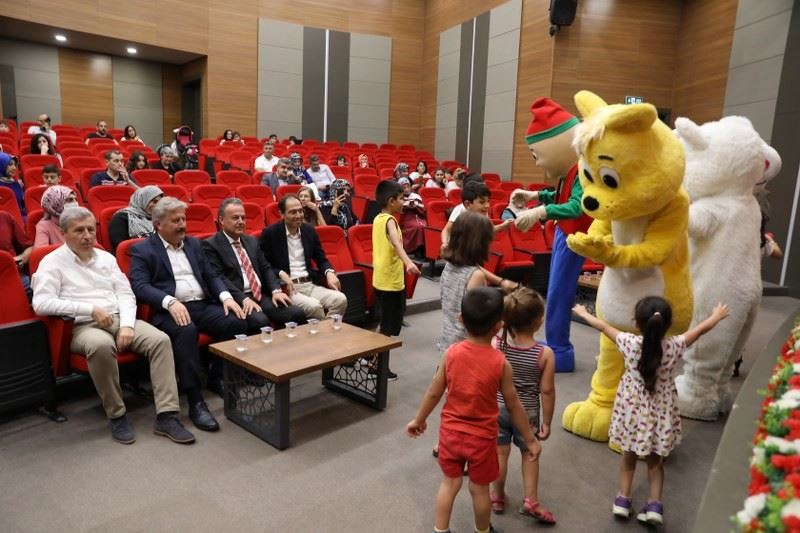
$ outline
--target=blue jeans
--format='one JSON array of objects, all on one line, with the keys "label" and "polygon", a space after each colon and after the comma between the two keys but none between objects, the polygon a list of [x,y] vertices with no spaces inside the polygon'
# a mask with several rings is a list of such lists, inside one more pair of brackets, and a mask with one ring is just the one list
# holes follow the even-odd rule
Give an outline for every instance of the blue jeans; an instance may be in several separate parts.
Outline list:
[{"label": "blue jeans", "polygon": [[556,224],[546,305],[546,325],[545,329],[547,345],[554,351],[556,365],[555,372],[574,372],[575,360],[574,348],[570,341],[571,316],[576,297],[577,283],[585,258],[570,250],[567,245],[567,237]]}]

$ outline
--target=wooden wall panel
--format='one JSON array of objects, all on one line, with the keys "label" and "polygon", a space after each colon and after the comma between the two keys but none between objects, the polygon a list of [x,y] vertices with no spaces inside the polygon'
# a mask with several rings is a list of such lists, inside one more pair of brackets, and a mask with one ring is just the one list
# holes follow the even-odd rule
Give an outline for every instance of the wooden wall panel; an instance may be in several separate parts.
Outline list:
[{"label": "wooden wall panel", "polygon": [[162,142],[173,141],[174,135],[172,131],[176,126],[181,124],[181,93],[182,89],[181,66],[164,64],[162,67],[162,95],[163,117],[163,137]]},{"label": "wooden wall panel", "polygon": [[684,0],[678,39],[677,54],[678,58],[674,76],[672,107],[673,117],[686,116],[698,123],[719,119],[723,111],[729,64],[737,7],[737,0]]},{"label": "wooden wall panel", "polygon": [[114,126],[112,66],[111,56],[63,48],[59,51],[60,87],[63,123],[79,125],[93,125],[100,119],[106,120],[110,128]]}]

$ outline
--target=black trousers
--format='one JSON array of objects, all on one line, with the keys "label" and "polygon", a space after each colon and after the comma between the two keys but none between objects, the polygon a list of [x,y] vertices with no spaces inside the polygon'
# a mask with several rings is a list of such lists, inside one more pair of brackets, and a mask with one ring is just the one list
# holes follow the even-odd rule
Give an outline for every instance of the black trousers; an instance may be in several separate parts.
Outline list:
[{"label": "black trousers", "polygon": [[168,334],[171,340],[178,378],[181,384],[182,389],[188,393],[190,402],[199,402],[201,386],[201,366],[198,342],[198,336],[201,332],[209,335],[219,341],[232,339],[235,335],[247,333],[248,324],[231,313],[226,316],[221,304],[207,301],[184,302],[192,321],[188,326],[179,326],[174,320],[168,311],[162,309],[155,314],[150,321],[154,326]]},{"label": "black trousers", "polygon": [[267,326],[272,323],[282,328],[286,322],[295,322],[298,324],[306,324],[306,315],[301,308],[294,305],[284,306],[280,305],[276,306],[273,304],[271,294],[262,294],[261,302],[258,302],[262,309],[262,312],[254,312],[247,317],[247,326],[250,333],[257,333],[261,327]]}]

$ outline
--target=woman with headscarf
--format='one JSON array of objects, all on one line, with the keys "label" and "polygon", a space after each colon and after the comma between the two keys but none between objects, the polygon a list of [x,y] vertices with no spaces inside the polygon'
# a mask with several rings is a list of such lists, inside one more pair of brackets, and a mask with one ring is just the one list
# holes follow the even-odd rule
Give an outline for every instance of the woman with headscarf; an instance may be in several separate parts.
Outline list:
[{"label": "woman with headscarf", "polygon": [[320,208],[325,222],[329,225],[336,225],[344,229],[346,234],[349,227],[359,224],[359,220],[353,212],[351,202],[352,193],[350,184],[346,180],[338,179],[333,181],[329,187],[330,193],[330,200],[320,203]]},{"label": "woman with headscarf", "polygon": [[393,177],[394,181],[397,181],[402,178],[409,178],[409,171],[408,164],[404,162],[398,162],[394,168]]},{"label": "woman with headscarf", "polygon": [[129,206],[118,211],[113,216],[109,225],[109,236],[112,248],[112,253],[116,252],[118,245],[125,240],[149,236],[154,232],[151,215],[155,204],[165,195],[158,186],[151,185],[139,188],[130,197]]},{"label": "woman with headscarf", "polygon": [[403,210],[400,219],[400,223],[403,239],[403,246],[405,251],[410,254],[417,252],[420,248],[424,246],[424,229],[426,225],[425,210],[422,199],[419,194],[413,191],[411,182],[409,178],[404,177],[397,180],[403,188]]},{"label": "woman with headscarf", "polygon": [[43,218],[37,222],[34,242],[33,246],[36,248],[53,244],[64,244],[64,235],[59,224],[61,214],[65,208],[78,205],[75,191],[67,187],[59,185],[55,185],[46,189],[41,198],[40,204],[44,213]]},{"label": "woman with headscarf", "polygon": [[370,164],[369,157],[367,154],[363,153],[358,155],[357,162],[357,167],[360,168],[371,168],[372,165]]},{"label": "woman with headscarf", "polygon": [[13,156],[6,153],[0,152],[0,186],[6,187],[12,190],[15,196],[21,212],[24,218],[26,215],[24,200],[24,183],[18,178],[19,174],[19,161],[16,156]]}]

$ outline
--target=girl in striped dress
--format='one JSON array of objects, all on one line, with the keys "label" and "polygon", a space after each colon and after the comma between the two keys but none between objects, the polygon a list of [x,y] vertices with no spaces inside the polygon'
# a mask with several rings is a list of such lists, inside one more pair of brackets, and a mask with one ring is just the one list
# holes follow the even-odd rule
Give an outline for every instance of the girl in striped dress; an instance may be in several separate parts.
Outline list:
[{"label": "girl in striped dress", "polygon": [[[542,297],[535,291],[526,287],[520,287],[505,297],[503,318],[505,325],[504,330],[495,339],[496,348],[503,352],[513,371],[513,381],[519,397],[528,414],[529,422],[540,441],[549,437],[555,402],[555,361],[553,351],[548,347],[537,343],[533,336],[543,324],[545,311]],[[499,514],[505,511],[505,483],[512,439],[524,457],[527,450],[524,441],[512,424],[501,395],[497,397],[500,409],[497,440],[500,477],[492,486],[491,499],[493,512]],[[522,460],[524,496],[519,513],[533,517],[541,523],[552,524],[556,522],[553,514],[538,502],[539,461]],[[540,419],[540,405],[542,414]]]}]

